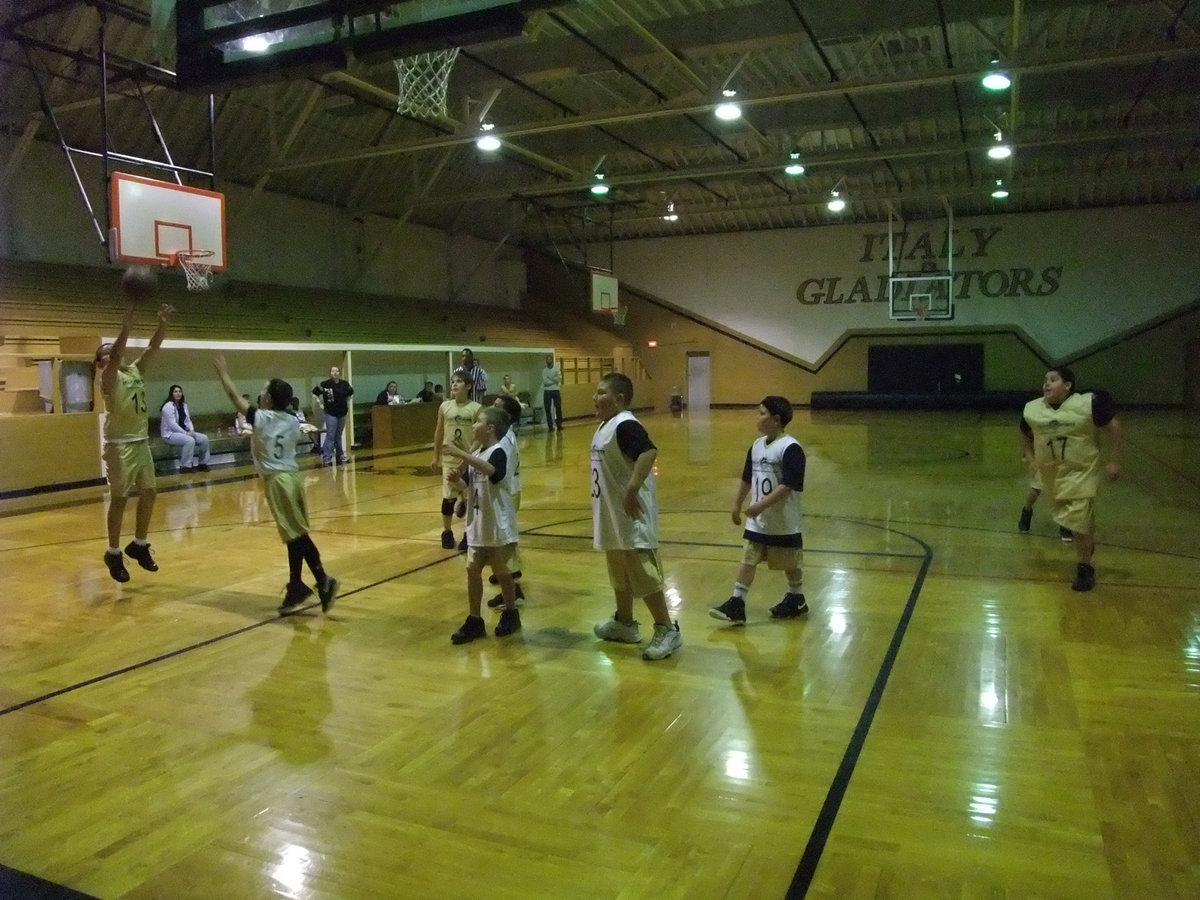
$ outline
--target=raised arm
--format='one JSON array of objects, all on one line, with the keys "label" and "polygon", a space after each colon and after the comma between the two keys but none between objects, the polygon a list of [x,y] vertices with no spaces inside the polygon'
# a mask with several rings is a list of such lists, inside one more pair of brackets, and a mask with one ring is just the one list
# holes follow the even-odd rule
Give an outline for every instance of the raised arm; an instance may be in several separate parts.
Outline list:
[{"label": "raised arm", "polygon": [[248,412],[250,405],[241,395],[229,375],[225,358],[221,354],[214,358],[214,366],[223,389],[238,412],[244,416]]},{"label": "raised arm", "polygon": [[135,320],[135,307],[131,305],[124,314],[122,320],[121,330],[108,355],[108,362],[102,372],[100,386],[102,395],[111,395],[116,385],[117,373],[122,363],[127,341]]},{"label": "raised arm", "polygon": [[159,308],[157,315],[158,323],[147,348],[142,354],[137,363],[139,369],[144,374],[155,358],[164,339],[170,316],[175,312],[174,306],[164,303]]}]

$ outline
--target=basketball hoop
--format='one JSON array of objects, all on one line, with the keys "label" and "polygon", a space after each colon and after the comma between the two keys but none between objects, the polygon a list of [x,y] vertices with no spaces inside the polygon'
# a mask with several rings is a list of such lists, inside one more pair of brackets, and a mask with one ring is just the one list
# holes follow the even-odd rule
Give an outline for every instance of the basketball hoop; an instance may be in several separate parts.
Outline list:
[{"label": "basketball hoop", "polygon": [[196,292],[209,290],[212,267],[209,261],[214,254],[214,250],[190,250],[188,251],[178,251],[171,254],[170,260],[172,265],[178,265],[184,272],[187,279],[187,290]]},{"label": "basketball hoop", "polygon": [[913,303],[912,310],[916,321],[924,321],[928,311],[928,306],[924,303]]},{"label": "basketball hoop", "polygon": [[459,52],[458,47],[429,52],[394,60],[398,81],[398,99],[397,112],[427,119],[444,119],[446,115],[448,77]]}]

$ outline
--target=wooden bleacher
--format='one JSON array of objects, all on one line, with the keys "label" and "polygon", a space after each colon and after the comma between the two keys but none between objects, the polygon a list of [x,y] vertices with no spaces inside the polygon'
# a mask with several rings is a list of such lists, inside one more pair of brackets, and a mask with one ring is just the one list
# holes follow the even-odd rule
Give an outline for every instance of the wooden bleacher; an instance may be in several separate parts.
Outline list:
[{"label": "wooden bleacher", "polygon": [[[611,355],[613,337],[598,329],[580,336],[565,337],[558,323],[519,310],[409,298],[217,280],[209,293],[189,293],[173,275],[162,280],[157,301],[170,303],[178,310],[171,327],[171,337],[197,340],[333,341],[471,346],[484,355],[488,346],[552,346],[559,356]],[[4,260],[0,262],[0,335],[55,335],[116,334],[127,302],[119,290],[119,269],[80,267],[44,263]]]}]

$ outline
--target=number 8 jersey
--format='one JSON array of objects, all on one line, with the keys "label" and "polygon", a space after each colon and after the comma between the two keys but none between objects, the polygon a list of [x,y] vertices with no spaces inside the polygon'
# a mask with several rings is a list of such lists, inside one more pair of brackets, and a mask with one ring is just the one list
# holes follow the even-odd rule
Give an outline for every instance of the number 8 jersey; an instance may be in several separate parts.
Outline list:
[{"label": "number 8 jersey", "polygon": [[742,479],[751,485],[751,504],[766,498],[780,483],[789,487],[793,490],[786,499],[769,507],[757,516],[747,517],[744,535],[746,539],[773,546],[802,547],[802,499],[806,462],[804,451],[798,441],[790,435],[782,434],[769,442],[765,436],[758,438],[748,452]]}]

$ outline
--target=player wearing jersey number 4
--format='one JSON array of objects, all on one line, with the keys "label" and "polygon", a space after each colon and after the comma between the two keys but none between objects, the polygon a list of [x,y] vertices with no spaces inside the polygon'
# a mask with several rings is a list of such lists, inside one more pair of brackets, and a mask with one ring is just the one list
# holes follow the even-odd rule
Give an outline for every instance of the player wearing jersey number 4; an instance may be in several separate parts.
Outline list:
[{"label": "player wearing jersey number 4", "polygon": [[1050,501],[1053,518],[1060,528],[1071,530],[1077,558],[1077,570],[1072,586],[1075,591],[1090,591],[1095,585],[1095,571],[1091,562],[1094,550],[1094,503],[1101,477],[1100,450],[1096,436],[1101,429],[1109,435],[1109,457],[1103,473],[1110,480],[1119,476],[1122,435],[1112,397],[1104,391],[1075,393],[1075,374],[1067,367],[1055,367],[1046,372],[1041,397],[1026,404],[1020,424],[1023,455],[1033,460],[1044,492]]},{"label": "player wearing jersey number 4", "polygon": [[758,407],[756,426],[760,436],[749,449],[731,511],[731,519],[736,526],[742,524],[742,507],[749,495],[751,502],[745,509],[746,521],[743,550],[732,597],[709,611],[712,617],[740,626],[746,623],[745,599],[754,580],[757,565],[765,560],[769,569],[784,571],[788,589],[782,600],[769,610],[774,619],[788,619],[807,614],[808,607],[802,592],[802,496],[806,466],[806,456],[799,442],[784,432],[794,413],[788,399],[772,395],[765,398]]}]

